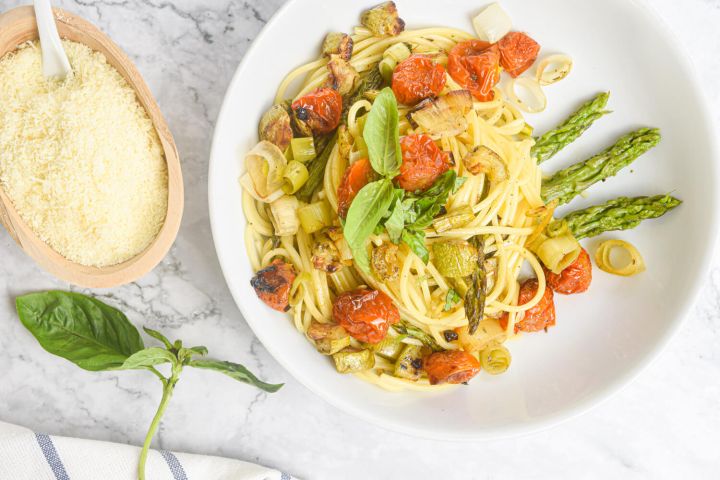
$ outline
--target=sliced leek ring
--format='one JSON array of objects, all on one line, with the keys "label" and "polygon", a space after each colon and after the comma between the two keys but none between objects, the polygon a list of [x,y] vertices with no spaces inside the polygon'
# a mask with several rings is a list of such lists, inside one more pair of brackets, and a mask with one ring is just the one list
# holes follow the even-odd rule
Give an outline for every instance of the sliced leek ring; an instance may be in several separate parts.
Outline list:
[{"label": "sliced leek ring", "polygon": [[288,194],[292,194],[298,191],[306,182],[309,176],[308,170],[303,163],[296,160],[293,160],[288,163],[283,173],[284,183],[282,187],[283,191]]},{"label": "sliced leek ring", "polygon": [[264,203],[271,203],[278,199],[284,195],[284,191],[280,188],[265,197],[261,197],[256,191],[255,186],[248,172],[244,174],[244,175],[240,177],[239,182],[242,188],[251,195],[254,199]]},{"label": "sliced leek ring", "polygon": [[[595,259],[598,266],[603,271],[613,274],[623,276],[631,276],[639,273],[645,270],[645,264],[642,256],[635,246],[622,240],[607,240],[600,244],[595,254]],[[613,264],[611,257],[611,251],[617,248],[623,249],[629,254],[630,258],[626,264],[621,266]]]},{"label": "sliced leek ring", "polygon": [[[547,99],[540,85],[535,79],[528,77],[519,77],[511,79],[507,88],[507,95],[509,100],[519,109],[527,113],[536,113],[544,111],[547,105]],[[518,94],[518,86],[526,92],[521,99]]]},{"label": "sliced leek ring", "polygon": [[283,174],[287,164],[287,160],[283,152],[275,145],[267,141],[260,141],[253,149],[249,151],[245,158],[246,168],[254,186],[256,197],[260,197],[261,201],[269,201],[264,199],[283,187],[284,181]]},{"label": "sliced leek ring", "polygon": [[545,86],[555,83],[565,78],[572,71],[573,61],[570,56],[563,54],[554,54],[556,55],[551,55],[541,60],[536,71],[536,80],[540,86]]},{"label": "sliced leek ring", "polygon": [[577,240],[570,233],[562,236],[549,238],[541,235],[541,241],[536,241],[537,245],[534,249],[536,254],[546,267],[554,273],[559,274],[576,260],[581,252],[581,248]]},{"label": "sliced leek ring", "polygon": [[492,343],[481,351],[479,355],[482,368],[484,371],[492,375],[496,375],[504,373],[510,366],[512,358],[510,352],[504,345],[496,343]]}]

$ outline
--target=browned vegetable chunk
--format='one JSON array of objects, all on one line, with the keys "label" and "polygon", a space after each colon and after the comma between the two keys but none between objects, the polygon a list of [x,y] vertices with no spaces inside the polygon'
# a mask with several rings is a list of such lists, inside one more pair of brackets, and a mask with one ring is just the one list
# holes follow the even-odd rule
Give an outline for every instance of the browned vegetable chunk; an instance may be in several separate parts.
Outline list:
[{"label": "browned vegetable chunk", "polygon": [[388,1],[364,12],[361,17],[361,23],[371,31],[376,36],[395,36],[400,34],[405,28],[405,22],[398,16],[397,7],[393,1]]},{"label": "browned vegetable chunk", "polygon": [[353,50],[353,41],[350,35],[344,33],[332,32],[327,35],[323,43],[322,50],[323,55],[329,57],[333,55],[337,55],[344,60],[350,60]]},{"label": "browned vegetable chunk", "polygon": [[323,238],[314,244],[312,252],[313,252],[312,261],[314,268],[329,273],[334,273],[341,269],[343,265],[339,250],[333,241],[327,238]]},{"label": "browned vegetable chunk", "polygon": [[338,55],[330,55],[330,60],[327,65],[329,71],[328,82],[329,86],[338,91],[341,95],[345,96],[353,93],[358,83],[359,75],[355,68],[349,62]]},{"label": "browned vegetable chunk", "polygon": [[372,351],[368,349],[359,349],[348,347],[332,355],[336,368],[339,373],[353,373],[367,370],[373,367],[375,363],[375,357]]},{"label": "browned vegetable chunk", "polygon": [[399,270],[399,262],[397,257],[398,247],[391,243],[386,242],[379,246],[374,248],[373,249],[371,263],[375,275],[382,281],[392,281],[398,278]]},{"label": "browned vegetable chunk", "polygon": [[507,170],[505,164],[499,155],[495,151],[484,145],[478,145],[463,158],[463,163],[466,169],[475,176],[482,173],[487,175],[491,183],[495,184],[507,178]]},{"label": "browned vegetable chunk", "polygon": [[338,352],[344,348],[350,346],[350,337],[347,331],[341,326],[335,323],[322,323],[313,321],[307,331],[307,335],[314,340],[318,351],[326,355],[332,355]]},{"label": "browned vegetable chunk", "polygon": [[283,105],[275,104],[264,114],[260,121],[259,128],[259,136],[261,140],[265,140],[270,142],[277,146],[283,152],[289,145],[293,137],[293,132],[291,126],[291,120],[287,110]]}]

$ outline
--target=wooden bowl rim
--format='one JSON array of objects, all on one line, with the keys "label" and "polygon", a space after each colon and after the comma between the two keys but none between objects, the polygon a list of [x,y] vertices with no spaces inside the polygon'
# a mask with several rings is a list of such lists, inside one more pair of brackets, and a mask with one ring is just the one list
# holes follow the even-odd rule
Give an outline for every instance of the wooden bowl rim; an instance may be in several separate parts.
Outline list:
[{"label": "wooden bowl rim", "polygon": [[[134,257],[119,264],[105,267],[92,267],[79,264],[66,259],[43,242],[29,227],[20,216],[0,184],[0,221],[23,250],[44,269],[58,278],[80,286],[92,288],[109,288],[129,283],[143,276],[154,268],[167,254],[178,234],[184,207],[184,188],[178,152],[174,139],[154,97],[135,65],[129,58],[109,37],[88,21],[63,9],[53,8],[61,37],[84,44],[104,54],[108,61],[128,82],[135,91],[137,99],[146,111],[155,128],[163,148],[168,172],[168,205],[164,224],[150,245]],[[38,38],[33,6],[20,6],[0,14],[0,58],[18,48],[24,42]],[[13,33],[20,36],[21,41],[6,43]],[[14,32],[13,27],[20,28]]]}]

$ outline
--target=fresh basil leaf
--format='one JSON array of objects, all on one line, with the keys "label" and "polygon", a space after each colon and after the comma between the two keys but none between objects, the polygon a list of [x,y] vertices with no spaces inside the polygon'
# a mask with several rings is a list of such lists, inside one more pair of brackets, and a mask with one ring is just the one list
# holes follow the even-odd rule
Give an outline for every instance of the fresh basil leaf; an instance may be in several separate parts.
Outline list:
[{"label": "fresh basil leaf", "polygon": [[208,354],[208,350],[206,347],[202,346],[197,346],[187,349],[197,355],[204,356]]},{"label": "fresh basil leaf", "polygon": [[405,193],[403,189],[394,189],[394,199],[393,204],[390,208],[391,213],[384,224],[386,230],[392,242],[396,244],[400,242],[401,235],[405,222],[405,209],[403,199]]},{"label": "fresh basil leaf", "polygon": [[178,360],[171,352],[163,348],[157,347],[150,347],[136,352],[128,358],[125,361],[119,369],[127,370],[132,369],[141,369],[164,363],[176,363]]},{"label": "fresh basil leaf", "polygon": [[417,211],[413,208],[416,200],[415,198],[407,198],[403,200],[403,209],[405,213],[405,224],[409,225],[414,223],[417,219]]},{"label": "fresh basil leaf", "polygon": [[161,333],[155,330],[143,326],[143,330],[150,336],[163,343],[168,350],[172,349],[173,347],[172,343]]},{"label": "fresh basil leaf", "polygon": [[359,191],[349,208],[344,227],[344,236],[353,254],[356,264],[365,272],[370,273],[368,256],[366,246],[366,241],[389,208],[393,198],[393,189],[392,182],[388,179],[382,179],[366,185]]},{"label": "fresh basil leaf", "polygon": [[78,293],[55,291],[49,291],[20,296],[16,300],[16,306],[19,317],[24,326],[33,334],[43,348],[53,354],[64,358],[87,370],[96,371],[118,368],[134,353],[144,348],[144,344],[137,330],[122,312],[95,299]]},{"label": "fresh basil leaf", "polygon": [[376,97],[367,118],[363,131],[363,138],[367,146],[370,162],[374,170],[381,175],[392,178],[398,174],[401,161],[401,150],[399,142],[399,116],[397,102],[391,88],[386,87]]},{"label": "fresh basil leaf", "polygon": [[416,230],[422,230],[431,225],[433,220],[447,201],[448,196],[455,186],[457,176],[455,170],[449,170],[441,175],[429,189],[416,197],[413,205],[414,215],[414,219],[412,222],[406,221],[407,227]]},{"label": "fresh basil leaf", "polygon": [[399,243],[404,226],[404,212],[402,208],[402,202],[397,202],[391,215],[385,223],[385,228],[391,241],[396,244]]},{"label": "fresh basil leaf", "polygon": [[181,348],[178,352],[178,359],[183,365],[187,365],[190,361],[194,355],[204,356],[207,355],[208,351],[206,347],[202,346],[196,346],[198,347],[185,348]]},{"label": "fresh basil leaf", "polygon": [[224,374],[234,379],[257,387],[267,392],[275,392],[281,388],[284,384],[271,384],[261,381],[252,373],[248,369],[242,365],[226,361],[212,360],[193,360],[188,363],[189,366],[202,369],[213,370]]},{"label": "fresh basil leaf", "polygon": [[410,230],[405,229],[402,233],[402,239],[419,258],[426,264],[429,262],[429,253],[425,243],[425,235],[424,231]]},{"label": "fresh basil leaf", "polygon": [[444,311],[448,311],[461,300],[460,296],[455,290],[451,288],[447,292],[445,300],[445,305],[443,309]]},{"label": "fresh basil leaf", "polygon": [[467,177],[456,177],[454,185],[452,191],[453,194],[457,192],[467,180]]}]

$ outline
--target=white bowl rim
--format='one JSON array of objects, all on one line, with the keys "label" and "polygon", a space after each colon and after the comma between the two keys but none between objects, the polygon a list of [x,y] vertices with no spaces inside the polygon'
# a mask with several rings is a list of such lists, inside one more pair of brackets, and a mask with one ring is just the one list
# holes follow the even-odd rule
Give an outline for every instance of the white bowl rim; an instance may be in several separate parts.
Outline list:
[{"label": "white bowl rim", "polygon": [[[702,266],[690,289],[692,293],[687,296],[681,309],[686,314],[678,316],[643,359],[610,382],[601,390],[589,397],[578,401],[572,407],[520,424],[488,428],[470,433],[460,433],[446,430],[430,432],[423,428],[417,428],[401,422],[391,423],[372,414],[369,410],[356,407],[339,397],[327,394],[320,384],[301,374],[297,366],[284,361],[272,342],[264,342],[259,333],[246,321],[253,331],[273,357],[298,381],[307,388],[338,409],[383,428],[417,437],[436,440],[464,442],[502,439],[527,435],[545,430],[575,418],[602,404],[630,384],[657,359],[677,333],[691,312],[702,292],[702,285],[710,273],[720,232],[720,194],[714,189],[710,194],[713,200],[707,236],[708,247],[701,258]],[[643,9],[650,20],[666,35],[674,39],[673,46],[675,56],[683,62],[692,83],[689,87],[699,96],[703,124],[710,133],[719,131],[709,106],[707,95],[701,84],[697,69],[686,48],[666,21],[657,13],[648,0],[630,0],[633,4]],[[244,318],[249,316],[240,298],[236,296],[230,274],[226,270],[223,255],[217,241],[218,221],[215,215],[215,202],[211,190],[215,177],[214,168],[218,131],[217,126],[223,121],[229,108],[226,94],[223,100],[215,125],[208,169],[208,199],[209,215],[214,244],[221,270],[234,300]],[[227,88],[226,92],[236,87],[251,55],[271,29],[270,27],[295,4],[304,0],[289,0],[276,11],[257,36],[243,56]],[[707,140],[713,159],[720,160],[720,143],[714,135],[708,135]],[[720,168],[712,168],[715,184],[720,186]]]}]

